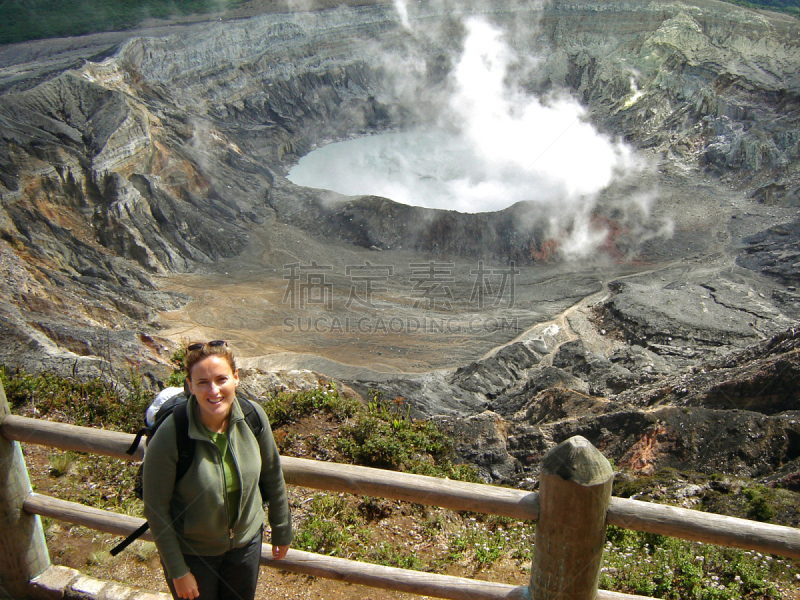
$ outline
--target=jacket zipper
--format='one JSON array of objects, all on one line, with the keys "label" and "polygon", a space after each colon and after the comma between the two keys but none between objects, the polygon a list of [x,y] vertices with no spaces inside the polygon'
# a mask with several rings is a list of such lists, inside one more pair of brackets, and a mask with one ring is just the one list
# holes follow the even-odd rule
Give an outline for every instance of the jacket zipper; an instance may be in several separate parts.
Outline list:
[{"label": "jacket zipper", "polygon": [[[237,506],[237,510],[234,525],[240,516],[241,510],[241,505],[243,493],[243,479],[236,455],[232,450],[230,437],[227,438],[227,449],[232,458],[235,469],[235,474],[238,479],[240,492],[239,493],[239,506]],[[230,539],[234,540],[234,533],[232,527],[230,530]],[[226,504],[227,502],[227,488],[226,490]],[[232,541],[230,545],[234,545]]]},{"label": "jacket zipper", "polygon": [[[229,514],[227,489],[224,472],[224,457],[217,444],[210,440],[206,440],[214,447],[220,459],[218,466],[218,472],[222,483],[221,487],[226,519]],[[229,526],[229,536],[230,544],[229,550],[233,548],[234,530]],[[228,445],[230,444],[229,438],[227,441]]]}]

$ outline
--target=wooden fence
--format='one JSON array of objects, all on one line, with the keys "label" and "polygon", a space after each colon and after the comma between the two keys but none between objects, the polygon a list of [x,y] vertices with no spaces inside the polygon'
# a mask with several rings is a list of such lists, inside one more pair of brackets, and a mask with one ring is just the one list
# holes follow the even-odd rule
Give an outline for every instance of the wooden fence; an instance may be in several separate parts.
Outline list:
[{"label": "wooden fence", "polygon": [[[455,600],[555,600],[632,600],[644,597],[597,590],[607,525],[800,559],[800,530],[651,503],[611,497],[613,471],[606,458],[584,438],[577,436],[562,443],[543,456],[539,493],[290,457],[281,458],[286,483],[316,489],[386,498],[442,507],[537,521],[529,586],[515,586],[386,567],[293,550],[281,561],[272,561],[270,546],[263,544],[261,563],[294,572],[380,588]],[[132,457],[125,453],[133,435],[9,415],[5,394],[0,385],[0,583],[10,597],[26,597],[30,581],[50,565],[39,516],[50,517],[117,535],[126,535],[142,524],[144,520],[33,493],[18,442],[141,461],[141,449]]]}]

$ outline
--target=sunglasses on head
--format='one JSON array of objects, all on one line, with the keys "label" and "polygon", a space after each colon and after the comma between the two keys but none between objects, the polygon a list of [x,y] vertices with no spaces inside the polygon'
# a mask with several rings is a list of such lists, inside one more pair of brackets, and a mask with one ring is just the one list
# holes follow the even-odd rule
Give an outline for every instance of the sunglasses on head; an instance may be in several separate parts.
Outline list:
[{"label": "sunglasses on head", "polygon": [[211,340],[213,341],[193,343],[188,345],[187,348],[188,351],[194,351],[199,350],[205,346],[213,347],[222,346],[227,346],[227,342],[223,340]]}]

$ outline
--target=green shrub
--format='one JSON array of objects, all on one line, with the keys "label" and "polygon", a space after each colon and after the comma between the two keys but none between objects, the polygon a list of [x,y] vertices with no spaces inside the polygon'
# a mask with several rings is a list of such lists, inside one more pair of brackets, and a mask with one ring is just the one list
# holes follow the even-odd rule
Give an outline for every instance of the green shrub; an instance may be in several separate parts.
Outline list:
[{"label": "green shrub", "polygon": [[[166,18],[187,14],[212,12],[219,9],[219,2],[212,0],[173,0],[166,2],[159,0],[7,0],[0,4],[0,44],[15,43],[26,40],[73,36],[104,31],[124,30],[138,25],[147,18]],[[236,4],[243,0],[232,0],[229,4]]]},{"label": "green shrub", "polygon": [[355,415],[362,408],[357,400],[345,397],[339,394],[334,382],[326,386],[311,390],[296,392],[282,392],[276,395],[270,395],[261,403],[273,427],[279,427],[295,422],[314,411],[324,411],[332,415],[335,419],[342,421]]},{"label": "green shrub", "polygon": [[170,361],[173,366],[173,370],[167,381],[167,387],[183,387],[187,375],[184,361],[186,353],[186,343],[181,343],[180,347],[171,354]]},{"label": "green shrub", "polygon": [[420,570],[424,569],[425,565],[424,561],[413,552],[409,553],[407,549],[399,547],[398,545],[385,542],[379,544],[371,548],[363,558],[368,562],[393,567],[411,570]]},{"label": "green shrub", "polygon": [[130,391],[124,398],[117,387],[98,378],[88,381],[82,381],[48,372],[31,375],[21,369],[12,370],[0,365],[0,377],[9,403],[14,411],[57,420],[64,420],[80,426],[102,426],[113,424],[115,429],[126,432],[136,432],[141,426],[144,412],[151,401],[152,394],[144,387],[137,371],[131,370]]},{"label": "green shrub", "polygon": [[703,600],[731,600],[743,598],[776,599],[781,597],[773,581],[782,579],[790,582],[795,568],[794,561],[777,559],[753,552],[702,544],[611,527],[607,531],[607,539],[601,576],[600,587],[607,590],[671,599],[695,598]]},{"label": "green shrub", "polygon": [[319,493],[314,495],[307,509],[307,518],[299,527],[293,543],[295,547],[303,550],[335,556],[348,556],[356,540],[354,538],[356,530],[363,525],[363,519],[344,496],[323,493]]},{"label": "green shrub", "polygon": [[765,493],[769,491],[764,488],[759,489],[753,488],[744,488],[741,493],[748,499],[748,506],[747,517],[751,519],[764,522],[768,522],[774,518],[775,513]]},{"label": "green shrub", "polygon": [[409,411],[403,408],[404,402],[402,398],[395,399],[395,410],[390,409],[388,405],[377,398],[368,404],[366,412],[362,410],[355,416],[355,420],[342,426],[341,431],[342,435],[336,445],[337,449],[358,464],[380,468],[413,471],[426,462],[426,455],[435,458],[444,458],[452,449],[452,441],[433,422],[413,420],[408,417]]}]

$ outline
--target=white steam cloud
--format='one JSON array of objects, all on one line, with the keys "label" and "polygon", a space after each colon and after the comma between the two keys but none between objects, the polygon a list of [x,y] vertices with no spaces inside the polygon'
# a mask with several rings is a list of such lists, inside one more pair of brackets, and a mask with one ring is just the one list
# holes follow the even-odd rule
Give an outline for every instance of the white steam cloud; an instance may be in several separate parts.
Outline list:
[{"label": "white steam cloud", "polygon": [[594,194],[608,185],[616,172],[629,170],[635,163],[630,149],[599,134],[593,126],[584,120],[584,109],[571,98],[555,99],[546,104],[506,85],[507,67],[515,58],[511,50],[501,39],[501,32],[482,20],[473,19],[467,22],[468,35],[463,55],[456,69],[457,91],[451,103],[461,120],[465,140],[474,147],[486,166],[489,179],[502,181],[520,196],[528,195],[529,201]]},{"label": "white steam cloud", "polygon": [[407,30],[411,30],[411,25],[408,12],[407,0],[394,0],[394,6],[400,18],[402,26]]},{"label": "white steam cloud", "polygon": [[[521,60],[503,38],[503,32],[480,17],[465,21],[466,33],[462,51],[453,71],[452,91],[437,121],[448,124],[446,130],[418,131],[380,135],[326,146],[303,158],[288,176],[299,185],[328,189],[347,195],[379,195],[407,204],[472,213],[500,210],[521,201],[532,202],[531,221],[548,219],[551,238],[558,240],[561,254],[574,259],[593,253],[606,239],[607,232],[592,218],[599,193],[611,184],[646,168],[629,147],[598,132],[586,119],[585,111],[578,102],[567,96],[537,99],[509,82],[509,69]],[[395,0],[395,6],[403,26],[410,30],[406,0]]]}]

